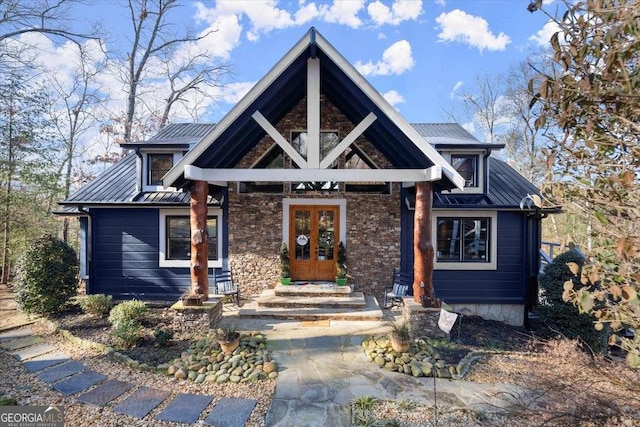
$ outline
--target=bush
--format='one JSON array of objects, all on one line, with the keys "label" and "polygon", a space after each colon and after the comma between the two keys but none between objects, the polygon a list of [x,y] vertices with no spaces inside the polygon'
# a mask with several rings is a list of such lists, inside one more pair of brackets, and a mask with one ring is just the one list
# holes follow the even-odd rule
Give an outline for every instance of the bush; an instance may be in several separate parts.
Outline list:
[{"label": "bush", "polygon": [[114,335],[119,339],[124,347],[130,347],[136,343],[140,337],[142,326],[141,322],[148,310],[146,304],[141,301],[132,300],[120,303],[111,309],[109,316],[109,321],[111,322]]},{"label": "bush", "polygon": [[154,330],[154,337],[158,344],[164,344],[173,339],[174,335],[174,331],[170,328],[160,328],[162,329],[158,329]]},{"label": "bush", "polygon": [[84,313],[96,316],[102,317],[106,317],[110,312],[112,305],[112,295],[96,294],[94,295],[90,295],[84,296],[78,299],[78,303],[80,306]]},{"label": "bush", "polygon": [[575,262],[581,269],[584,263],[584,258],[575,251],[568,251],[556,257],[545,269],[538,279],[541,292],[541,304],[533,310],[539,317],[542,324],[539,332],[546,337],[551,337],[560,334],[571,339],[579,339],[593,350],[601,350],[603,346],[603,333],[598,331],[594,327],[594,320],[589,314],[580,314],[579,309],[569,302],[565,302],[562,297],[565,282],[570,280],[574,282],[574,290],[583,286],[578,277],[572,274],[566,263]]},{"label": "bush", "polygon": [[35,314],[46,315],[60,312],[68,301],[77,294],[77,283],[78,263],[75,251],[65,242],[50,235],[45,235],[34,242],[19,259],[16,278],[16,300],[20,308],[28,314]]},{"label": "bush", "polygon": [[115,326],[119,323],[126,323],[130,321],[140,324],[148,310],[146,303],[135,300],[121,302],[111,309],[108,320]]},{"label": "bush", "polygon": [[115,337],[119,339],[123,347],[128,348],[132,346],[139,340],[142,327],[140,323],[130,319],[115,323],[112,329]]}]

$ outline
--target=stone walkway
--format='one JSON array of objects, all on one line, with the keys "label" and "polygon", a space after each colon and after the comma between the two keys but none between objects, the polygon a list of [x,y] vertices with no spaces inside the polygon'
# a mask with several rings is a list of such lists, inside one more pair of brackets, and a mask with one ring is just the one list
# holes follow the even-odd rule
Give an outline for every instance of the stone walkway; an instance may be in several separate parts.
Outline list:
[{"label": "stone walkway", "polygon": [[[38,377],[65,397],[75,395],[76,400],[83,403],[103,407],[108,406],[110,402],[126,394],[126,398],[113,407],[113,411],[138,419],[144,418],[155,408],[167,400],[171,394],[169,391],[137,386],[123,381],[110,379],[105,375],[88,369],[82,364],[71,359],[51,345],[46,343],[28,327],[6,330],[0,334],[0,347],[22,363],[25,369]],[[198,420],[203,412],[213,400],[213,396],[181,393],[175,396],[155,418],[159,420],[192,424]],[[256,403],[254,399],[222,398],[216,404],[204,420],[204,424],[222,427],[244,427]]]},{"label": "stone walkway", "polygon": [[266,425],[276,427],[351,426],[348,411],[343,411],[356,396],[372,396],[379,399],[407,400],[445,408],[466,408],[484,411],[494,411],[512,405],[506,397],[524,391],[510,384],[482,384],[465,381],[428,378],[418,378],[381,369],[366,358],[360,343],[366,336],[384,333],[385,329],[380,322],[368,321],[341,321],[309,322],[250,320],[237,318],[232,320],[240,329],[264,331],[268,338],[268,346],[279,366],[279,375],[274,397],[266,419]]}]

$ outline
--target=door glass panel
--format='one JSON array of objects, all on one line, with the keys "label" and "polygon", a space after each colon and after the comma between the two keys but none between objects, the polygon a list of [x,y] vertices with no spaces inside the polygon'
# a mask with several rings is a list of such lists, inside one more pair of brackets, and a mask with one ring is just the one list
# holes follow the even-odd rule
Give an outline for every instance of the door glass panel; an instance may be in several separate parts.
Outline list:
[{"label": "door glass panel", "polygon": [[311,212],[304,210],[295,210],[295,237],[296,241],[295,248],[295,260],[306,260],[310,259],[310,252],[311,216]]},{"label": "door glass panel", "polygon": [[318,210],[318,260],[333,260],[334,256],[335,236],[334,238],[335,226],[335,212],[332,210]]}]

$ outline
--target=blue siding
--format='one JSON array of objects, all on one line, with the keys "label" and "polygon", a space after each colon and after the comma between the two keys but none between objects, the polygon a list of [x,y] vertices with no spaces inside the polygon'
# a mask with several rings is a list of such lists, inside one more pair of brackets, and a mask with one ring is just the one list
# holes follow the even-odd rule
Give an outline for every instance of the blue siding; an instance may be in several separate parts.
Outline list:
[{"label": "blue siding", "polygon": [[119,299],[134,298],[150,300],[175,300],[190,286],[190,273],[188,268],[160,268],[158,259],[159,241],[159,209],[121,209],[92,209],[92,227],[93,257],[89,289],[90,293],[101,293],[110,294]]},{"label": "blue siding", "polygon": [[[526,273],[528,269],[529,253],[525,236],[525,215],[518,212],[498,212],[497,219],[497,230],[498,234],[497,243],[497,269],[489,271],[477,270],[435,270],[433,276],[435,292],[438,297],[448,303],[524,304],[526,299],[527,280]],[[413,270],[413,211],[408,209],[403,203],[402,210],[402,245],[401,265],[404,270]]]}]

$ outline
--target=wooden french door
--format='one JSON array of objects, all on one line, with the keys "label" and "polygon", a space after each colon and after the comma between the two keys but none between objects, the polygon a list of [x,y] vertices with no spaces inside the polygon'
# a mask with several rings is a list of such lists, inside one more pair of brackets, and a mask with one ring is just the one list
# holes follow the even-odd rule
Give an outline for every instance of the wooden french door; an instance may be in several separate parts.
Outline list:
[{"label": "wooden french door", "polygon": [[293,280],[334,280],[336,272],[336,261],[339,239],[339,206],[311,205],[290,206],[289,219],[289,243],[291,262],[291,274]]}]

